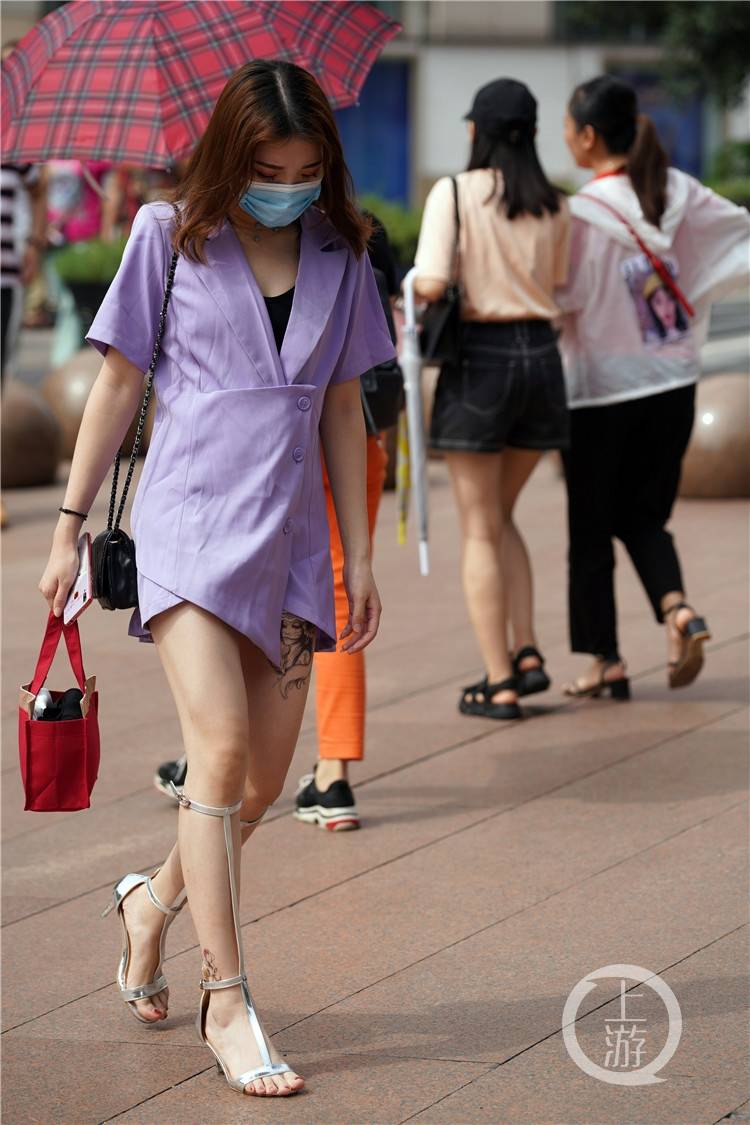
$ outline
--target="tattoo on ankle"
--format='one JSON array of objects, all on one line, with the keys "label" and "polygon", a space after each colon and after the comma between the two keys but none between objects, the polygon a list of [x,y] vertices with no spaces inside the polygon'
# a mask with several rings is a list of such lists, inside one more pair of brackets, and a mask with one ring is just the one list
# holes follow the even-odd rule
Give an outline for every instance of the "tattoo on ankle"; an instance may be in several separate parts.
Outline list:
[{"label": "tattoo on ankle", "polygon": [[203,954],[203,962],[201,975],[203,981],[219,981],[220,977],[214,954],[205,947],[202,952]]},{"label": "tattoo on ankle", "polygon": [[287,699],[292,689],[302,690],[307,684],[312,669],[313,655],[317,634],[316,626],[285,611],[282,615],[281,630],[281,667],[276,669],[278,676],[277,682],[283,699]]}]

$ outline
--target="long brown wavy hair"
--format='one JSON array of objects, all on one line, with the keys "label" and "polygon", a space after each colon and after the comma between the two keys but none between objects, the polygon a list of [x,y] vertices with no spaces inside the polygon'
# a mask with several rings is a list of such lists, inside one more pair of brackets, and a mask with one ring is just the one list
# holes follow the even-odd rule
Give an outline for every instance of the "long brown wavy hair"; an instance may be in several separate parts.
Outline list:
[{"label": "long brown wavy hair", "polygon": [[320,144],[323,161],[323,181],[318,205],[358,257],[365,251],[371,232],[371,222],[356,208],[352,178],[345,162],[340,139],[331,107],[315,78],[302,68],[281,60],[253,60],[237,70],[223,88],[204,134],[193,153],[183,177],[173,196],[181,202],[181,221],[174,237],[174,248],[193,260],[204,261],[204,242],[218,228],[232,204],[239,199],[254,176],[254,158],[258,144],[302,137]]}]

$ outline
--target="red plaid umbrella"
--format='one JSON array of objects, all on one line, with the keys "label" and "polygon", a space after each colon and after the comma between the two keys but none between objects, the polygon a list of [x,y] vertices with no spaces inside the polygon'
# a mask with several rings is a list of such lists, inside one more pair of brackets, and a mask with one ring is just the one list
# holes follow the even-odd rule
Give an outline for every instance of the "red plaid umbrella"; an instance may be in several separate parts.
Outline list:
[{"label": "red plaid umbrella", "polygon": [[308,0],[71,0],[37,24],[2,64],[3,161],[32,162],[55,158],[100,159],[162,168],[189,154],[204,132],[215,103],[230,74],[252,58],[282,58],[313,72],[335,108],[353,104],[379,51],[401,28],[368,3]]}]

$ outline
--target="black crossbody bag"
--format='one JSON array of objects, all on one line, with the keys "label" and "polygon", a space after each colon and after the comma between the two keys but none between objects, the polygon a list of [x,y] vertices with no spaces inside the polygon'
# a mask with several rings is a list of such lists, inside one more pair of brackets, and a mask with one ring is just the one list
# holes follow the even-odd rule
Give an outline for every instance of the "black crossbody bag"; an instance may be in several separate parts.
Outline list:
[{"label": "black crossbody bag", "polygon": [[[120,525],[141,442],[165,325],[178,257],[178,252],[174,251],[171,259],[153,352],[148,372],[148,377],[127,474],[116,516],[117,492],[121,455],[119,448],[115,457],[107,527],[92,540],[92,575],[93,595],[105,610],[130,609],[138,605],[137,575],[135,545]],[[175,214],[179,221],[179,212],[175,206]]]},{"label": "black crossbody bag", "polygon": [[[422,318],[420,337],[420,349],[424,361],[436,364],[449,364],[458,366],[460,358],[462,330],[460,288],[457,280],[449,286],[441,299],[429,304]],[[457,182],[456,178],[452,176],[455,216],[455,259],[457,268],[459,253],[460,219]]]}]

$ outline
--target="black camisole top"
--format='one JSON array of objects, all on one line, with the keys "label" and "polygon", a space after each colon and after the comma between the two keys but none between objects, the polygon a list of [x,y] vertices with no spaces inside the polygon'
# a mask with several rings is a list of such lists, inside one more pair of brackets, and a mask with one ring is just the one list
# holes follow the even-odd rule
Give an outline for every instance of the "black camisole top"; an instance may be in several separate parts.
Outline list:
[{"label": "black camisole top", "polygon": [[273,297],[265,297],[264,300],[268,311],[277,348],[280,353],[291,312],[295,288],[293,287],[286,292]]}]

